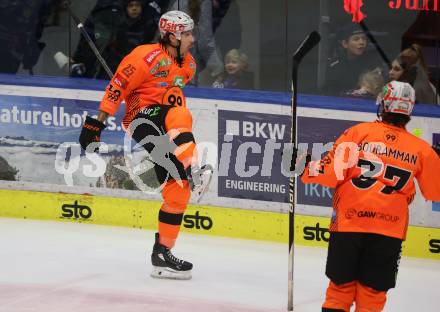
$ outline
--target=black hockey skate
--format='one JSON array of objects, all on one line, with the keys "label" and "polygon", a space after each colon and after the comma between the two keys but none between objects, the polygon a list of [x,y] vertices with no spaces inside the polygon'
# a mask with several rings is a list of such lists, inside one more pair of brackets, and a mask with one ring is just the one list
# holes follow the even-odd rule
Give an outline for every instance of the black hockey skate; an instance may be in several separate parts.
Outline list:
[{"label": "black hockey skate", "polygon": [[172,254],[170,249],[163,245],[159,244],[159,233],[155,233],[155,242],[151,256],[151,260],[153,267],[152,271],[151,276],[155,278],[175,279],[182,280],[186,280],[191,279],[192,275],[191,276],[192,263],[179,259]]}]

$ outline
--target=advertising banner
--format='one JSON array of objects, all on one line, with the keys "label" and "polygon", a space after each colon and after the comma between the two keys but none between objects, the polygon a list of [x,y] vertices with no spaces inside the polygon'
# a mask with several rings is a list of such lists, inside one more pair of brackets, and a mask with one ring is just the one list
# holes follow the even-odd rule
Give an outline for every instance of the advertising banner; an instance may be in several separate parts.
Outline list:
[{"label": "advertising banner", "polygon": [[[359,121],[306,117],[298,117],[298,142],[304,144],[307,148],[308,152],[314,154],[315,158],[321,158],[320,151],[324,149],[325,145],[329,149],[340,135],[347,129],[357,123]],[[300,179],[297,179],[297,203],[300,204],[330,207],[332,206],[332,199],[333,191],[326,187],[316,184],[303,184]]]},{"label": "advertising banner", "polygon": [[123,118],[121,109],[115,116],[108,119],[107,126],[101,138],[108,148],[102,153],[86,157],[79,145],[78,140],[85,115],[96,115],[99,103],[95,101],[65,99],[24,96],[14,96],[0,95],[0,180],[40,183],[55,185],[120,188],[134,189],[127,174],[119,169],[114,165],[123,165],[123,150],[122,146],[125,133],[118,122]]},{"label": "advertising banner", "polygon": [[[16,87],[6,90],[6,86],[0,86],[0,183],[2,188],[71,193],[86,193],[125,198],[160,199],[160,193],[143,192],[142,185],[152,186],[151,190],[157,190],[158,186],[152,163],[145,160],[150,156],[141,148],[135,148],[134,143],[128,140],[130,145],[124,148],[125,133],[120,125],[124,111],[123,104],[117,114],[109,119],[107,128],[102,132],[101,141],[107,146],[97,154],[85,154],[77,143],[85,115],[97,115],[101,92],[50,88],[35,88],[26,93],[26,87]],[[193,131],[202,155],[206,149],[210,164],[216,168],[210,188],[200,204],[204,205],[277,212],[288,211],[288,176],[283,168],[283,150],[289,150],[291,132],[290,119],[290,107],[284,105],[198,98],[192,97],[186,100],[193,117]],[[375,120],[374,113],[299,106],[298,110],[297,139],[300,149],[307,149],[316,159],[324,154],[344,130],[359,122]],[[297,213],[318,216],[331,216],[332,190],[318,185],[305,185],[297,178]],[[434,203],[424,200],[419,191],[409,211],[411,225],[440,227],[440,203]],[[440,142],[440,127],[439,118],[414,116],[408,125],[407,130],[430,143]],[[72,201],[65,210],[78,209]]]},{"label": "advertising banner", "polygon": [[[266,114],[247,112],[219,110],[218,115],[218,135],[219,149],[218,155],[219,163],[218,196],[287,203],[288,199],[288,177],[281,171],[282,161],[282,152],[290,141],[290,117],[285,115]],[[309,153],[320,151],[325,146],[331,147],[333,143],[345,130],[359,122],[355,121],[298,116],[298,140],[300,148],[307,149]],[[328,188],[315,184],[305,185],[297,178],[297,204],[331,207],[333,191]]]},{"label": "advertising banner", "polygon": [[282,151],[285,143],[290,142],[290,116],[245,112],[218,110],[218,140],[219,144],[218,155],[219,162],[218,181],[218,196],[236,198],[278,202],[287,202],[288,190],[288,178],[282,175],[281,168]]}]

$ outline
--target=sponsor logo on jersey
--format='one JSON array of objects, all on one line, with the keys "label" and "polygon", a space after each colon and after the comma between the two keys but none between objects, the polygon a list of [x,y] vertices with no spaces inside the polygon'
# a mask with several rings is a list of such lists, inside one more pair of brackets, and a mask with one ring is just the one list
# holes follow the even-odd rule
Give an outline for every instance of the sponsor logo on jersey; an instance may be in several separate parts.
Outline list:
[{"label": "sponsor logo on jersey", "polygon": [[356,215],[356,210],[354,209],[348,209],[345,214],[345,216],[347,219],[351,219],[352,217]]},{"label": "sponsor logo on jersey", "polygon": [[158,116],[161,109],[160,105],[152,108],[145,108],[143,109],[138,113],[148,115],[149,117],[153,117]]},{"label": "sponsor logo on jersey", "polygon": [[79,205],[77,200],[72,204],[63,204],[61,207],[62,212],[61,214],[61,218],[70,218],[87,220],[88,219],[92,216],[92,210],[89,206],[83,205]]},{"label": "sponsor logo on jersey", "polygon": [[173,81],[173,86],[177,86],[183,88],[184,86],[183,77],[181,76],[176,76]]},{"label": "sponsor logo on jersey", "polygon": [[160,64],[159,63],[155,64],[152,68],[151,67],[150,74],[154,75],[158,70],[160,66]]},{"label": "sponsor logo on jersey", "polygon": [[126,89],[127,85],[128,85],[128,81],[124,78],[118,73],[118,75],[117,73],[113,80],[115,84],[122,88],[122,89]]},{"label": "sponsor logo on jersey", "polygon": [[153,51],[146,55],[145,59],[144,59],[147,64],[151,65],[156,57],[163,51],[160,49],[155,49],[157,50],[153,50]]},{"label": "sponsor logo on jersey", "polygon": [[190,215],[186,214],[183,218],[185,228],[192,228],[208,230],[212,228],[213,224],[213,220],[209,217],[207,216],[203,216],[199,214],[199,211],[196,211],[194,215]]},{"label": "sponsor logo on jersey", "polygon": [[170,71],[161,71],[157,72],[155,75],[154,73],[154,77],[160,78],[164,78],[168,76],[169,72]]},{"label": "sponsor logo on jersey", "polygon": [[348,209],[345,214],[346,219],[351,219],[355,217],[360,218],[366,218],[385,221],[386,222],[390,222],[394,223],[399,221],[400,220],[399,216],[395,215],[392,215],[374,211],[370,211],[364,210],[358,211],[354,209]]},{"label": "sponsor logo on jersey", "polygon": [[172,60],[168,58],[163,58],[165,59],[161,59],[159,62],[160,66],[163,67],[167,66],[172,64]]}]

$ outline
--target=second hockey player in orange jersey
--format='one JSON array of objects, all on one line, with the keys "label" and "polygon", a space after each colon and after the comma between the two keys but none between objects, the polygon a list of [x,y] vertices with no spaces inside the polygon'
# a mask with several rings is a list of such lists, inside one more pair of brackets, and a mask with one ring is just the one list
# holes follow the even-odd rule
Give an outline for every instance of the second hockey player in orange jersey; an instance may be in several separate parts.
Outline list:
[{"label": "second hockey player in orange jersey", "polygon": [[335,189],[333,200],[333,214],[330,226],[330,237],[326,270],[330,282],[322,311],[349,311],[352,303],[356,302],[356,311],[381,312],[386,302],[386,292],[395,285],[402,242],[405,238],[409,221],[408,207],[415,195],[414,179],[416,179],[423,195],[427,200],[440,201],[440,158],[436,152],[428,143],[406,131],[405,125],[409,122],[415,99],[414,90],[408,83],[393,81],[384,87],[383,95],[378,98],[381,110],[380,121],[361,123],[345,131],[337,140],[328,155],[319,161],[312,161],[302,175],[302,182],[307,183],[317,183]]}]

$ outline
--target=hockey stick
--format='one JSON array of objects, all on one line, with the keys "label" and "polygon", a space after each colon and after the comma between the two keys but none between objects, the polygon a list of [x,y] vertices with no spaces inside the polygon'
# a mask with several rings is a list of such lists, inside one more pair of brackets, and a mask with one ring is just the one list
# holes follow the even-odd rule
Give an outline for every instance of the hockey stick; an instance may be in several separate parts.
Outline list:
[{"label": "hockey stick", "polygon": [[364,22],[365,21],[362,21],[359,23],[362,29],[365,33],[369,39],[373,44],[384,62],[386,63],[390,70],[391,68],[391,62],[371,32]]},{"label": "hockey stick", "polygon": [[[68,9],[72,17],[72,18],[76,24],[78,29],[80,30],[86,41],[92,50],[104,69],[109,77],[109,79],[112,79],[113,75],[112,71],[111,70],[108,66],[105,60],[101,55],[99,51],[91,38],[85,29],[83,24],[78,17],[72,10],[69,5]],[[147,158],[145,159],[148,161],[154,163],[151,159]]]},{"label": "hockey stick", "polygon": [[[292,93],[291,104],[292,108],[291,129],[291,142],[294,147],[296,144],[296,135],[297,103],[297,95],[298,71],[300,63],[305,55],[314,47],[318,44],[321,38],[319,32],[314,31],[307,36],[293,55],[292,78]],[[289,182],[289,246],[288,269],[288,311],[293,311],[293,282],[294,260],[294,224],[295,202],[295,175],[291,175]],[[293,163],[296,160],[292,160]]]},{"label": "hockey stick", "polygon": [[101,55],[93,41],[85,29],[83,24],[70,7],[68,5],[68,9],[74,21],[90,47],[101,64],[104,69],[108,75],[110,79],[114,76],[103,57]]}]

